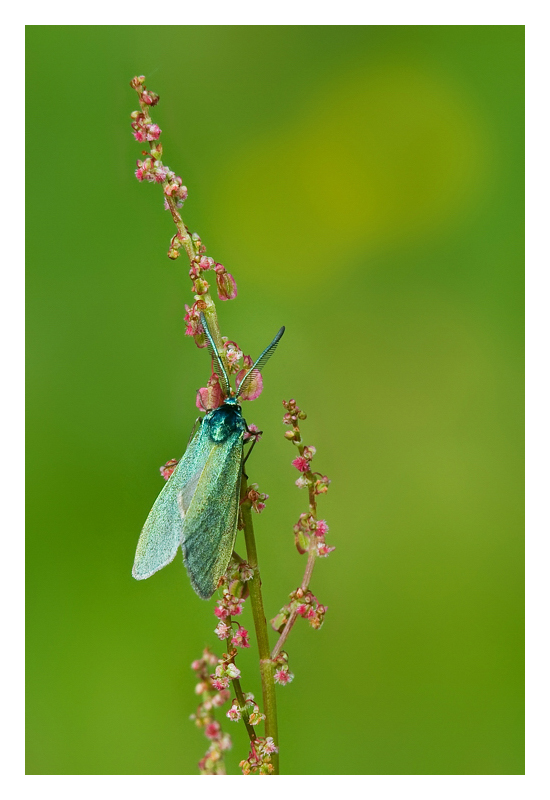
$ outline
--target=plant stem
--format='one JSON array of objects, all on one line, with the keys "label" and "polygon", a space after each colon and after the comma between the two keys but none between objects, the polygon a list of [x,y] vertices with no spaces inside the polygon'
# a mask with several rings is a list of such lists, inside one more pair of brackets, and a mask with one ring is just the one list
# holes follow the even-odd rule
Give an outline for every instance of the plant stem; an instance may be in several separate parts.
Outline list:
[{"label": "plant stem", "polygon": [[[310,540],[307,563],[303,579],[300,587],[304,593],[308,591],[315,562],[317,556],[316,545],[314,535]],[[281,651],[291,630],[295,623],[298,616],[297,610],[293,610],[290,615],[271,654],[272,660],[275,660]],[[314,486],[315,480],[313,473],[309,469],[306,475],[309,481],[308,491],[309,499],[309,510],[314,520],[317,518],[317,504]],[[296,424],[293,428],[294,436],[294,441],[298,448],[301,456],[304,452],[304,446],[302,442],[299,428]]]},{"label": "plant stem", "polygon": [[[247,561],[253,571],[253,576],[249,583],[250,591],[250,597],[259,652],[264,712],[266,716],[265,725],[265,731],[266,737],[272,737],[274,742],[278,747],[278,739],[276,697],[274,677],[274,665],[271,659],[266,619],[261,591],[261,582],[252,520],[250,503],[245,502],[241,505],[241,509],[247,553]],[[279,774],[279,762],[278,753],[272,753],[272,763],[274,767],[274,774]],[[241,488],[241,499],[245,497],[248,487],[247,479],[243,473]]]}]

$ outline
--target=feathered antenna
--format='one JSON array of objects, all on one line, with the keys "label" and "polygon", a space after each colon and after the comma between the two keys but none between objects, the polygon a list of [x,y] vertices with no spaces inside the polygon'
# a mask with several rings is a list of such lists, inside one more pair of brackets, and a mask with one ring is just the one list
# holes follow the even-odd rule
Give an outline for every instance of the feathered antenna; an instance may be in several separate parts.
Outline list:
[{"label": "feathered antenna", "polygon": [[207,346],[213,360],[214,369],[220,380],[223,393],[225,397],[229,397],[231,393],[231,389],[228,377],[222,361],[208,327],[204,313],[201,312],[200,319],[207,338]]},{"label": "feathered antenna", "polygon": [[241,382],[236,393],[237,398],[250,382],[252,373],[255,371],[260,372],[268,360],[275,350],[278,343],[285,331],[285,327],[283,325],[270,344],[261,354],[253,365],[248,371]]}]

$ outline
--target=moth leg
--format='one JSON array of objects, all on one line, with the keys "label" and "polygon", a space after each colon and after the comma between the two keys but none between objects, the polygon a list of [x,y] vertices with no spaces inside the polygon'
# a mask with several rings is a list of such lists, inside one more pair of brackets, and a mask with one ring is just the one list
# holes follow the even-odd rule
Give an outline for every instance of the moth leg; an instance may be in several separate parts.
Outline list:
[{"label": "moth leg", "polygon": [[188,442],[187,447],[189,447],[189,445],[197,429],[198,424],[202,424],[202,417],[197,417],[194,423]]}]

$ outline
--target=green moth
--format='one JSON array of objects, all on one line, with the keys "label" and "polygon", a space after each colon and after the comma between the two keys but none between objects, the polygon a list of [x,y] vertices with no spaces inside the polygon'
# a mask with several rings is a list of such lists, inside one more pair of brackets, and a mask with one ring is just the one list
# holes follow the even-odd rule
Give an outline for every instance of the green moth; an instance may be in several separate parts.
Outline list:
[{"label": "green moth", "polygon": [[236,392],[231,388],[227,374],[204,317],[201,313],[201,320],[207,339],[207,343],[225,398],[221,406],[207,412],[176,468],[157,498],[147,518],[138,542],[132,574],[138,580],[146,579],[172,561],[181,545],[185,565],[194,590],[203,599],[210,599],[227,568],[232,554],[237,531],[241,478],[243,466],[243,444],[247,426],[242,414],[239,397],[249,383],[254,372],[260,371],[274,351],[286,328],[281,328],[270,344],[244,376]]}]

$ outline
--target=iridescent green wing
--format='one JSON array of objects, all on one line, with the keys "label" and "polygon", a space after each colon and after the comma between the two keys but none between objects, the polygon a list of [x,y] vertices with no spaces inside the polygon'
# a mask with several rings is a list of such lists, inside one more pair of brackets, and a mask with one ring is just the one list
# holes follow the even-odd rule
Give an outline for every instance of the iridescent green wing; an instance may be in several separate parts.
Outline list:
[{"label": "iridescent green wing", "polygon": [[146,579],[165,566],[173,560],[181,543],[185,509],[190,503],[208,451],[209,436],[201,424],[176,468],[157,498],[147,518],[138,542],[132,574],[138,580]]},{"label": "iridescent green wing", "polygon": [[219,580],[225,572],[232,554],[237,530],[242,463],[243,440],[244,432],[236,429],[227,439],[220,443],[210,442],[211,448],[198,480],[190,503],[186,510],[183,527],[182,548],[184,561],[192,586],[201,598],[208,600],[216,590]]}]

